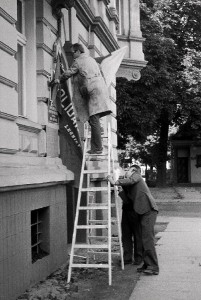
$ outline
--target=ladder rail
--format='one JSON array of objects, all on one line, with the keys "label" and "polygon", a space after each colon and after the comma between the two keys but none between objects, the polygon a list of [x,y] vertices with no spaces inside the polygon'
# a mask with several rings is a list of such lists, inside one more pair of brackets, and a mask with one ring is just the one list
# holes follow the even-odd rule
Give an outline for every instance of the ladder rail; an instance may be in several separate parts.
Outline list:
[{"label": "ladder rail", "polygon": [[[108,230],[108,253],[109,275],[109,285],[111,285],[112,281],[112,273],[111,275],[112,269],[111,252],[111,215],[111,183],[108,181],[108,218],[108,225],[109,223]],[[111,169],[111,130],[110,123],[108,123],[108,175],[110,175]]]},{"label": "ladder rail", "polygon": [[[114,189],[115,205],[116,213],[117,223],[118,231],[119,243],[120,251],[121,265],[123,271],[124,269],[124,262],[123,253],[122,240],[122,236],[120,222],[120,218],[118,206],[118,190],[117,186],[114,185]],[[114,157],[113,148],[111,149],[112,153],[112,168],[114,174]]]},{"label": "ladder rail", "polygon": [[68,277],[67,282],[69,283],[71,278],[72,266],[73,262],[74,250],[75,246],[76,238],[77,231],[75,230],[77,227],[79,215],[79,211],[78,209],[80,205],[81,200],[81,196],[82,188],[81,190],[83,183],[84,172],[85,162],[85,155],[87,147],[87,138],[84,143],[84,148],[82,164],[81,171],[80,179],[79,184],[78,198],[77,203],[76,212],[75,216],[74,227],[72,241],[71,251],[69,265],[68,273]]},{"label": "ladder rail", "polygon": [[[107,262],[102,267],[108,268],[109,285],[112,285],[112,254],[114,254],[112,251],[112,219],[113,221],[111,208],[115,205],[116,211],[116,217],[118,233],[118,239],[120,247],[120,252],[122,269],[124,269],[123,254],[121,239],[121,232],[117,198],[117,187],[111,185],[107,180],[107,184],[99,187],[90,186],[91,180],[91,174],[102,174],[106,173],[111,176],[111,166],[114,174],[114,158],[111,133],[111,126],[108,122],[107,135],[107,144],[104,146],[108,149],[107,154],[102,154],[102,156],[107,156],[107,167],[99,169],[91,170],[85,169],[86,165],[89,161],[91,156],[93,157],[97,155],[87,153],[87,148],[89,139],[88,132],[88,127],[85,126],[85,138],[82,163],[79,186],[76,211],[74,223],[74,227],[72,241],[72,245],[69,263],[68,278],[68,283],[71,280],[72,268],[99,268],[101,264],[89,263],[89,253],[96,253],[95,249],[100,248],[104,248],[108,250],[103,252],[107,254]],[[87,253],[85,264],[73,262],[73,258],[78,255],[74,254],[75,249],[86,249]],[[106,241],[101,240],[98,244],[93,242],[94,238],[101,238],[101,236],[93,236],[94,232],[97,233],[95,229],[107,230]],[[76,243],[77,230],[86,230],[86,244],[82,244]],[[86,211],[86,225],[78,225],[79,219],[79,211]],[[96,192],[101,192],[102,195],[107,194],[107,201],[100,203],[96,203]],[[106,220],[97,220],[97,212],[107,210],[107,214],[105,214]],[[87,201],[86,206],[81,206],[82,193],[86,193],[86,199]],[[112,203],[111,191],[114,190],[115,202]],[[86,187],[83,187],[84,182],[84,175],[86,175]],[[92,201],[90,201],[90,192],[93,192]]]}]

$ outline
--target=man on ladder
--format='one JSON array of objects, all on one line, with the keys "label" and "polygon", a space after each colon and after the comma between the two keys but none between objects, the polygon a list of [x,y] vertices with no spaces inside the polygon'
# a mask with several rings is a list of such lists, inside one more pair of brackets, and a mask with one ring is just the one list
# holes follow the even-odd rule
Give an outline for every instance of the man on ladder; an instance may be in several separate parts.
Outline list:
[{"label": "man on ladder", "polygon": [[111,113],[111,111],[109,108],[109,99],[108,88],[102,74],[100,65],[95,61],[95,59],[86,54],[84,48],[81,44],[77,43],[72,45],[71,49],[74,57],[74,62],[70,68],[61,75],[60,80],[61,81],[65,80],[73,76],[74,82],[73,103],[75,104],[78,115],[81,121],[89,121],[91,128],[91,148],[87,153],[94,154],[101,154],[103,149],[102,144],[101,135],[101,131],[100,118]]}]

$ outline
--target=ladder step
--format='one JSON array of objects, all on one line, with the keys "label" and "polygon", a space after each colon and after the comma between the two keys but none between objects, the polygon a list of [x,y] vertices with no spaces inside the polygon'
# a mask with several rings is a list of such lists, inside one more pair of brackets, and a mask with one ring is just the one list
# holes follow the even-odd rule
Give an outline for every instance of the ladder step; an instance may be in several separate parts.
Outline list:
[{"label": "ladder step", "polygon": [[86,174],[93,174],[104,173],[108,173],[108,170],[106,169],[98,169],[100,170],[95,169],[93,170],[84,170],[83,173]]},{"label": "ladder step", "polygon": [[[84,192],[91,192],[104,191],[108,191],[108,187],[90,187],[86,188],[82,188],[81,190]],[[114,190],[114,187],[109,188],[112,190]]]},{"label": "ladder step", "polygon": [[[88,251],[88,253],[95,254],[108,254],[108,252],[104,251]],[[119,255],[120,253],[119,252],[115,252],[111,251],[111,254],[114,255]]]},{"label": "ladder step", "polygon": [[100,229],[103,228],[101,229],[108,228],[108,226],[106,225],[77,225],[77,229]]},{"label": "ladder step", "polygon": [[[97,239],[108,239],[108,236],[88,236],[89,239],[94,239],[92,238]],[[115,239],[120,239],[117,237],[113,237],[113,236],[110,238]]]},{"label": "ladder step", "polygon": [[[99,223],[103,222],[108,223],[108,219],[101,220],[97,220],[93,219],[95,220],[89,220],[90,223]],[[111,223],[118,221],[116,219],[115,217],[115,219],[111,219]]]},{"label": "ladder step", "polygon": [[79,207],[79,210],[97,210],[108,209],[108,206],[104,205],[98,205],[100,206],[96,205],[91,206],[93,205],[89,206],[85,206]]},{"label": "ladder step", "polygon": [[86,153],[86,157],[90,156],[94,157],[95,156],[108,156],[108,153],[103,152],[100,154],[94,154]]},{"label": "ladder step", "polygon": [[76,244],[75,243],[74,248],[81,249],[106,249],[108,248],[108,244]]},{"label": "ladder step", "polygon": [[72,267],[77,268],[109,268],[109,264],[77,264],[73,263],[72,266]]},{"label": "ladder step", "polygon": [[108,191],[108,187],[91,187],[87,188],[82,188],[82,191],[87,191],[85,192],[90,191],[88,192],[93,191],[93,192],[100,191]]}]

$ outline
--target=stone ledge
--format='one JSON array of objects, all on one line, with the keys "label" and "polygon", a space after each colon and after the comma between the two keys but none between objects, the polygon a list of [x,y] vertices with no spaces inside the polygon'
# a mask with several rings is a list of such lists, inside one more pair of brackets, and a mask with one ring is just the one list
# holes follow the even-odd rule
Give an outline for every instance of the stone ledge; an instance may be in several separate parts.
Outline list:
[{"label": "stone ledge", "polygon": [[62,163],[61,159],[57,158],[48,158],[20,157],[9,155],[0,155],[0,191],[3,191],[13,189],[26,188],[33,187],[33,185],[66,183],[74,180],[74,176],[73,172],[67,169]]}]

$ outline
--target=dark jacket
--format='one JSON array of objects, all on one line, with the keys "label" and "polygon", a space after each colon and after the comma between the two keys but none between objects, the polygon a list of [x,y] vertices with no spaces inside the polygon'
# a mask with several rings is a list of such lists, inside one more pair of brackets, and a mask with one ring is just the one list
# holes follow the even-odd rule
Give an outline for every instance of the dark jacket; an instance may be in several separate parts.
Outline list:
[{"label": "dark jacket", "polygon": [[130,178],[120,179],[118,180],[117,184],[123,187],[126,194],[127,197],[132,201],[133,205],[133,208],[137,214],[144,214],[150,211],[150,210],[154,210],[158,211],[158,208],[152,195],[147,185],[140,174],[138,173],[133,173],[131,177]]}]

